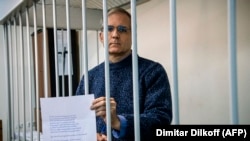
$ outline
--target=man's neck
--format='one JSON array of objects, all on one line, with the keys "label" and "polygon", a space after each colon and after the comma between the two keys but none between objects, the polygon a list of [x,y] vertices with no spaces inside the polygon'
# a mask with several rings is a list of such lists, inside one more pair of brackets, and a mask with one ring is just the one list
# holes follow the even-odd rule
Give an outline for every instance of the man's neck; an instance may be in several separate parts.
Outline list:
[{"label": "man's neck", "polygon": [[109,54],[109,60],[111,63],[115,63],[119,62],[131,54],[132,51],[128,51],[130,52],[127,52],[124,54],[123,55],[119,54],[120,55],[116,54]]}]

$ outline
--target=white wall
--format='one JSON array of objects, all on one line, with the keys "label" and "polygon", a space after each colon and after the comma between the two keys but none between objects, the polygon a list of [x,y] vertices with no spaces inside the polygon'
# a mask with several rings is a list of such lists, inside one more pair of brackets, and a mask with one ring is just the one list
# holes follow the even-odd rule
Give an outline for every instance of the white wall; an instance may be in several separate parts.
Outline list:
[{"label": "white wall", "polygon": [[[177,25],[178,47],[179,102],[180,124],[230,124],[230,90],[228,44],[227,37],[227,0],[177,0]],[[172,85],[172,80],[170,48],[169,11],[169,4],[167,0],[152,0],[137,7],[138,51],[140,56],[149,58],[162,63],[167,71]],[[237,0],[237,65],[238,87],[238,96],[239,124],[249,124],[250,120],[249,103],[250,97],[249,93],[250,89],[250,66],[248,62],[250,54],[250,19],[249,15],[250,11],[250,0]],[[1,66],[0,73],[0,117],[4,122],[4,136],[5,136],[7,125],[6,104],[6,95],[7,89],[5,68],[3,67],[5,61],[3,45],[3,35],[0,34],[0,62]],[[96,55],[97,57],[96,38],[96,31],[88,31],[89,54],[89,67],[92,68],[97,62]],[[100,60],[103,60],[103,49],[101,44],[99,48],[100,56]],[[4,33],[1,25],[0,33]]]},{"label": "white wall", "polygon": [[[177,0],[177,28],[178,64],[179,104],[180,124],[231,124],[230,94],[229,56],[227,28],[227,0],[188,0]],[[138,6],[137,10],[138,50],[139,55],[145,57],[155,60],[163,64],[168,73],[172,85],[170,38],[169,11],[169,3],[165,0],[151,0],[151,1]],[[248,14],[250,11],[250,1],[246,0],[237,1],[237,50],[238,100],[239,124],[250,124],[250,113],[248,109],[250,97],[249,93],[250,89],[249,85],[250,81],[250,67],[247,61],[250,57],[250,18]],[[89,32],[88,36],[93,37],[89,41],[89,47],[92,48],[96,46],[96,32]],[[103,49],[101,44],[99,49],[101,60],[103,60]],[[96,50],[91,49],[90,56],[97,56]],[[89,65],[90,69],[95,64],[96,60],[92,58],[92,66]]]},{"label": "white wall", "polygon": [[[179,92],[180,124],[230,124],[230,114],[229,63],[227,33],[227,0],[177,0],[177,16],[178,58]],[[169,75],[170,79],[172,78],[171,71],[169,25],[169,3],[165,0],[153,0],[148,3],[138,6],[138,25],[138,37],[139,55],[150,58],[160,62],[164,65]],[[250,113],[248,109],[250,97],[249,93],[250,89],[249,85],[250,81],[250,67],[248,62],[250,54],[250,19],[249,15],[250,11],[250,1],[246,0],[239,0],[237,3],[237,58],[238,84],[239,124],[250,124]]]}]

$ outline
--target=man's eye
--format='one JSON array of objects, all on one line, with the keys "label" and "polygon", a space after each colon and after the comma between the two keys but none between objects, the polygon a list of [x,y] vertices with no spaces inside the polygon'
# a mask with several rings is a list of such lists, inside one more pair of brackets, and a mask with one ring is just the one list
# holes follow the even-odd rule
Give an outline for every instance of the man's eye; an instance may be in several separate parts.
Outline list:
[{"label": "man's eye", "polygon": [[118,31],[121,32],[127,32],[127,28],[122,26],[118,26]]},{"label": "man's eye", "polygon": [[114,28],[113,26],[108,26],[108,31],[111,32],[115,29]]},{"label": "man's eye", "polygon": [[108,26],[108,30],[109,32],[113,32],[115,28],[116,28],[118,32],[122,33],[126,33],[129,29],[127,27],[123,26],[118,26],[116,27],[112,26]]}]

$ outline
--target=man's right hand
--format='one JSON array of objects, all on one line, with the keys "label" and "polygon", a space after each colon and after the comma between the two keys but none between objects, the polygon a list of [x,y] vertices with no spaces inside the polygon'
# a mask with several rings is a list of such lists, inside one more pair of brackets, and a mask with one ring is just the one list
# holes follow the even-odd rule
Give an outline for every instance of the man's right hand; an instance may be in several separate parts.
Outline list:
[{"label": "man's right hand", "polygon": [[97,133],[97,141],[107,141],[107,139],[106,135],[99,133]]}]

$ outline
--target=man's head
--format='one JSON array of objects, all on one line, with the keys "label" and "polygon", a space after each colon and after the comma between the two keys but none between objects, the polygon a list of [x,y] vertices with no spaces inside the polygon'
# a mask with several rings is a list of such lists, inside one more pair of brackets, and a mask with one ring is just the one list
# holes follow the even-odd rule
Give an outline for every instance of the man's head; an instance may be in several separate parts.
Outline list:
[{"label": "man's head", "polygon": [[[123,55],[125,58],[129,53],[130,55],[131,49],[132,40],[131,37],[131,15],[125,10],[121,8],[113,8],[108,11],[108,34],[109,50],[109,54],[115,56],[121,56],[123,59]],[[104,37],[103,30],[100,34],[100,39],[103,44],[104,42]]]}]

